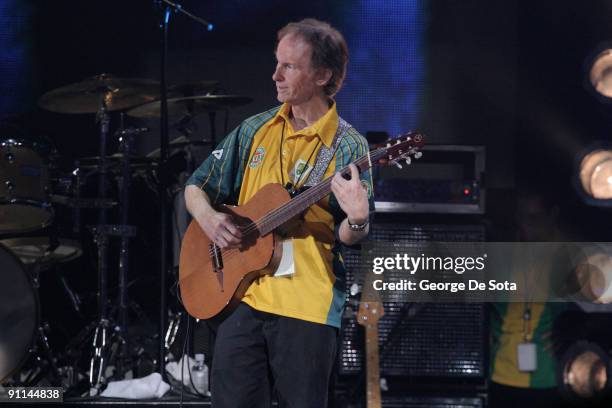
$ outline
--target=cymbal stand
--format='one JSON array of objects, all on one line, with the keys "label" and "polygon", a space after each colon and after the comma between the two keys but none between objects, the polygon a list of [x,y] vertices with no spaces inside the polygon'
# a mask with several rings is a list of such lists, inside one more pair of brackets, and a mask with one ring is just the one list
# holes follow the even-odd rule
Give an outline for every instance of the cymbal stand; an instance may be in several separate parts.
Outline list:
[{"label": "cymbal stand", "polygon": [[[61,386],[61,377],[60,372],[57,366],[55,358],[47,337],[47,331],[49,327],[45,321],[41,321],[39,325],[36,329],[36,341],[30,353],[35,356],[36,364],[41,370],[38,372],[32,371],[23,382],[23,385],[28,386],[36,385],[50,368],[50,377],[47,377],[53,386]],[[32,285],[36,293],[36,298],[39,299],[40,275],[40,270],[45,258],[27,266],[28,273],[32,282]]]},{"label": "cymbal stand", "polygon": [[118,131],[119,139],[123,152],[121,188],[120,209],[120,225],[116,226],[122,231],[119,235],[121,239],[119,267],[119,320],[118,333],[123,340],[118,362],[118,373],[122,376],[125,372],[123,362],[128,358],[129,343],[127,330],[128,328],[128,294],[127,279],[129,267],[129,238],[136,234],[136,227],[132,225],[128,225],[130,188],[130,164],[131,146],[135,136],[147,132],[147,128],[130,128]]},{"label": "cymbal stand", "polygon": [[[100,159],[98,165],[99,182],[98,187],[98,198],[102,199],[106,198],[106,194],[107,190],[106,186],[107,182],[106,147],[110,124],[110,116],[108,115],[104,98],[106,94],[109,90],[104,87],[101,87],[99,109],[98,113],[96,115],[96,120],[100,126],[100,142],[99,149]],[[106,224],[107,218],[107,211],[103,208],[99,208],[99,224]]]},{"label": "cymbal stand", "polygon": [[[108,316],[108,267],[107,262],[108,236],[102,231],[107,222],[107,212],[106,208],[100,208],[98,214],[98,226],[90,227],[98,252],[98,297],[99,319],[94,332],[92,347],[93,347],[93,355],[90,361],[90,395],[97,395],[104,380],[104,373],[106,361],[109,323]],[[99,92],[100,98],[99,109],[96,115],[96,120],[99,124],[100,130],[100,136],[98,172],[98,199],[106,198],[107,167],[106,162],[106,148],[110,122],[110,118],[107,112],[104,96],[108,89],[101,87]]]},{"label": "cymbal stand", "polygon": [[94,355],[91,360],[90,367],[90,395],[98,395],[101,386],[106,380],[104,376],[107,364],[114,360],[116,364],[115,376],[119,378],[123,377],[127,371],[126,361],[130,361],[129,350],[128,325],[128,296],[127,279],[129,267],[129,238],[136,236],[137,227],[128,224],[130,184],[130,164],[131,146],[134,136],[149,130],[129,128],[117,132],[123,152],[121,184],[120,213],[120,224],[116,225],[109,224],[97,225],[90,228],[98,245],[99,261],[106,253],[109,237],[113,236],[121,238],[119,268],[119,305],[118,320],[116,324],[112,324],[113,328],[112,339],[109,338],[109,328],[111,324],[109,318],[105,314],[105,320],[96,328],[94,336]]}]

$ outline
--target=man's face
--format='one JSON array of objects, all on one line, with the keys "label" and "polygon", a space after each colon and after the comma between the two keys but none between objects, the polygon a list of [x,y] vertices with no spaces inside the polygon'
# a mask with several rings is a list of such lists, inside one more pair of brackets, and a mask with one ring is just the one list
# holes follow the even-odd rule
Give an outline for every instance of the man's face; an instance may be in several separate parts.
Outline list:
[{"label": "man's face", "polygon": [[314,97],[319,96],[323,96],[323,86],[326,82],[321,73],[314,69],[311,64],[311,57],[312,51],[311,46],[298,36],[288,35],[281,39],[277,47],[276,52],[277,65],[274,73],[272,77],[276,84],[277,92],[277,99],[281,102],[293,105],[299,105],[309,101]]}]

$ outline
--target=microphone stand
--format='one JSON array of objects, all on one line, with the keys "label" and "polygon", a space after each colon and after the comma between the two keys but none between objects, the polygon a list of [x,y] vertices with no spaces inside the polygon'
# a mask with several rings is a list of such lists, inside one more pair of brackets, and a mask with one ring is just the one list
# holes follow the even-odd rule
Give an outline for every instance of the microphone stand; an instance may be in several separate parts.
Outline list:
[{"label": "microphone stand", "polygon": [[168,182],[167,165],[169,145],[169,139],[167,93],[167,68],[168,34],[169,21],[172,12],[180,13],[205,26],[209,32],[213,29],[213,24],[185,10],[180,4],[167,0],[155,0],[161,11],[160,31],[161,43],[160,89],[160,154],[158,170],[159,174],[160,219],[160,236],[161,240],[160,247],[160,315],[158,361],[158,371],[165,380],[165,350],[164,337],[167,321],[167,306],[166,277],[169,270],[168,263],[169,232],[168,223]]}]

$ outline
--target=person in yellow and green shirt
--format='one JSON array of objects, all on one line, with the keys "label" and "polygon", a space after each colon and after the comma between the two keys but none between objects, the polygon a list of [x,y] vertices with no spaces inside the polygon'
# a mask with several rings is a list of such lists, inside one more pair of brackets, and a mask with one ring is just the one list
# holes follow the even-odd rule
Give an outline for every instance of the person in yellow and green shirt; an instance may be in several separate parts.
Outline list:
[{"label": "person in yellow and green shirt", "polygon": [[[534,302],[526,298],[524,302],[504,303],[492,303],[490,323],[491,343],[489,402],[490,408],[519,407],[523,408],[538,407],[559,407],[564,405],[557,388],[557,359],[554,340],[552,335],[556,320],[566,308],[566,303],[550,302]],[[559,208],[549,194],[528,189],[519,194],[517,201],[517,215],[518,237],[520,241],[539,242],[551,242],[560,241],[561,236],[558,221]],[[522,352],[522,366],[519,362],[519,356]],[[553,269],[556,260],[552,260]],[[531,350],[536,351],[532,356]]]},{"label": "person in yellow and green shirt", "polygon": [[[309,181],[332,177],[332,194],[310,207],[289,232],[288,240],[293,250],[286,273],[263,276],[254,281],[244,295],[240,304],[218,327],[213,357],[211,387],[213,408],[269,407],[273,389],[281,407],[326,408],[328,385],[336,352],[337,339],[345,298],[345,277],[341,252],[342,245],[353,245],[368,235],[370,211],[373,207],[371,172],[360,173],[352,163],[350,180],[342,177],[337,172],[368,152],[366,139],[338,116],[334,96],[344,80],[348,58],[346,42],[338,31],[326,23],[311,19],[288,24],[280,30],[275,53],[277,64],[272,78],[276,85],[277,97],[282,105],[247,119],[225,138],[188,180],[185,192],[187,208],[209,238],[222,249],[238,247],[243,236],[230,216],[215,210],[217,204],[244,204],[267,183],[289,184],[298,189]],[[329,162],[320,172],[316,162],[328,156]]]}]

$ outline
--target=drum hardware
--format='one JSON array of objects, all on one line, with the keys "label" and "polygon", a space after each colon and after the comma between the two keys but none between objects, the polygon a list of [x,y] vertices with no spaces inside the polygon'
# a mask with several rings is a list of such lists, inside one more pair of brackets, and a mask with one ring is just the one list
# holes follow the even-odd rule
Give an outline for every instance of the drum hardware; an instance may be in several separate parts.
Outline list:
[{"label": "drum hardware", "polygon": [[54,214],[53,209],[49,201],[50,185],[48,155],[49,151],[45,143],[13,138],[0,139],[0,234],[10,234],[21,233],[43,228],[51,224]]},{"label": "drum hardware", "polygon": [[30,277],[23,263],[8,249],[0,244],[0,275],[6,283],[0,286],[0,325],[1,329],[0,334],[0,383],[2,383],[19,369],[25,362],[30,349],[34,344],[38,325],[39,315],[38,299]]},{"label": "drum hardware", "polygon": [[[186,127],[182,123],[185,118],[192,119],[201,114],[208,113],[211,132],[210,140],[214,143],[216,136],[215,120],[217,111],[226,111],[225,126],[227,132],[227,127],[228,117],[227,113],[229,109],[244,105],[252,102],[252,98],[246,96],[236,95],[216,95],[208,93],[207,94],[181,97],[171,98],[167,99],[168,116],[168,120],[175,124],[175,127]],[[161,101],[154,101],[136,107],[127,111],[128,116],[144,119],[154,119],[160,117]]]},{"label": "drum hardware", "polygon": [[[251,103],[253,99],[249,97],[240,95],[215,95],[207,94],[182,97],[168,98],[168,115],[169,121],[176,123],[186,116],[196,117],[200,114],[226,110]],[[127,115],[137,118],[144,119],[158,119],[160,116],[160,111],[161,101],[155,101],[143,104],[127,111]]]},{"label": "drum hardware", "polygon": [[[72,193],[74,197],[77,201],[81,199],[81,191],[83,186],[84,180],[80,170],[79,164],[79,160],[75,160],[75,168],[72,172],[72,179],[74,183],[72,185]],[[73,224],[72,233],[78,236],[82,236],[81,222],[81,207],[77,206],[73,208]]]},{"label": "drum hardware", "polygon": [[[106,140],[109,135],[110,121],[109,113],[128,109],[155,100],[159,91],[156,86],[154,91],[149,87],[154,81],[122,79],[103,74],[75,84],[45,94],[39,101],[40,106],[51,111],[65,113],[96,113],[100,141],[99,156],[93,159],[94,163],[89,165],[86,157],[75,163],[73,193],[62,196],[55,195],[50,198],[51,202],[68,206],[74,208],[74,232],[80,232],[80,212],[82,208],[93,208],[98,210],[98,223],[91,231],[98,249],[98,263],[99,285],[98,292],[100,315],[88,331],[87,338],[92,340],[93,356],[90,362],[90,386],[93,393],[97,394],[106,374],[103,368],[116,358],[121,366],[122,355],[126,356],[127,341],[123,344],[123,338],[128,336],[120,330],[127,327],[119,316],[120,335],[117,335],[113,321],[114,311],[108,308],[108,289],[102,286],[107,285],[107,256],[109,240],[113,236],[121,236],[121,264],[127,268],[127,242],[137,232],[122,219],[118,225],[109,225],[106,221],[107,210],[118,203],[107,197],[108,173],[122,171],[120,176],[122,199],[118,202],[127,204],[127,199],[123,199],[123,192],[129,192],[130,175],[128,171],[143,166],[147,169],[154,168],[163,172],[158,165],[159,159],[151,160],[142,160],[130,157],[129,154],[107,156],[106,151]],[[232,100],[227,96],[218,97],[207,95],[207,105],[199,101],[183,103],[192,107],[196,114],[208,112],[213,119],[215,114],[210,110],[230,109],[219,102],[236,105],[249,102]],[[177,96],[178,92],[188,97],[194,94],[211,91],[207,87],[213,84],[188,84],[169,89],[170,97]],[[82,182],[93,174],[98,174],[98,193],[95,198],[81,198]],[[126,298],[122,303],[120,294],[118,315],[125,314]],[[127,293],[125,282],[127,271],[125,268],[123,279],[123,294]],[[213,144],[215,139],[196,142],[196,144]],[[118,365],[117,373],[123,373],[124,369]],[[214,123],[210,126],[214,136]],[[212,104],[216,98],[216,106]],[[192,143],[187,143],[183,148]]]},{"label": "drum hardware", "polygon": [[[136,79],[120,79],[107,74],[102,74],[85,80],[47,93],[39,99],[39,105],[45,109],[61,113],[95,113],[99,131],[99,159],[97,168],[98,180],[98,200],[106,201],[108,172],[106,148],[110,125],[109,112],[126,109],[135,105],[156,99],[158,82]],[[90,394],[97,395],[104,380],[104,370],[108,353],[107,343],[109,323],[108,308],[108,275],[107,252],[109,235],[120,226],[107,226],[107,206],[102,205],[98,207],[98,225],[91,229],[98,252],[98,291],[99,317],[93,337],[93,355],[90,362]],[[80,220],[79,206],[75,206],[75,220]],[[80,193],[80,180],[76,184],[76,188]],[[127,183],[129,178],[124,175],[123,184]],[[79,193],[76,200],[81,200]],[[127,233],[119,228],[122,234]],[[129,159],[127,154],[124,160]],[[74,228],[78,229],[76,222]]]},{"label": "drum hardware", "polygon": [[57,195],[51,195],[50,198],[52,203],[64,205],[72,208],[99,209],[109,209],[115,207],[118,203],[118,202],[108,198],[104,199],[98,198],[75,198],[67,196]]},{"label": "drum hardware", "polygon": [[[98,249],[98,303],[99,319],[93,336],[93,354],[90,364],[90,395],[98,395],[104,377],[105,356],[107,352],[106,342],[108,327],[107,302],[108,278],[107,252],[108,244],[107,235],[99,233],[93,229],[94,241]],[[112,87],[104,83],[104,77],[99,81],[95,80],[91,87],[92,92],[99,99],[96,114],[96,121],[99,125],[99,150],[100,160],[98,164],[98,198],[105,199],[107,190],[106,146],[110,123],[110,117],[107,112],[107,101],[112,100]],[[98,225],[107,225],[107,210],[99,207],[98,214]]]},{"label": "drum hardware", "polygon": [[[125,372],[122,361],[127,354],[127,291],[128,239],[136,234],[136,228],[127,224],[127,209],[129,193],[130,169],[143,165],[148,168],[157,164],[157,160],[147,159],[130,161],[129,146],[132,136],[142,133],[145,129],[126,129],[119,136],[128,142],[123,144],[125,157],[106,156],[106,148],[110,125],[110,112],[126,109],[157,99],[158,82],[135,79],[120,79],[104,74],[45,94],[39,101],[39,105],[48,110],[63,113],[96,113],[96,122],[99,128],[99,156],[90,174],[83,173],[84,166],[77,164],[72,176],[76,181],[70,185],[73,189],[73,196],[50,195],[49,170],[45,157],[39,153],[39,146],[30,145],[19,139],[0,139],[0,234],[35,230],[51,224],[53,214],[51,203],[66,205],[74,209],[74,232],[80,232],[80,208],[93,208],[98,210],[98,225],[92,229],[99,256],[98,263],[100,316],[91,328],[93,352],[89,381],[99,390],[100,383],[104,381],[104,366],[111,360],[117,360],[119,376]],[[40,270],[80,255],[80,247],[72,247],[65,241],[54,243],[44,238],[35,237],[28,241],[8,241],[31,266]],[[110,236],[121,236],[119,320],[116,333],[108,308],[107,271],[106,255]],[[107,225],[107,210],[118,203],[106,197],[108,173],[121,164],[121,225]],[[98,193],[96,198],[81,198],[82,180],[93,174],[98,174]],[[6,229],[4,220],[30,220],[42,219],[46,222],[35,222],[32,226],[16,225]],[[64,279],[62,283],[69,293],[74,309],[79,311],[79,299],[70,289]],[[40,350],[46,351],[44,331],[37,330],[37,336],[42,336]],[[0,332],[0,354],[5,351],[2,343],[4,340]],[[4,314],[0,313],[1,328],[9,327],[1,319]],[[35,209],[42,214],[37,218],[31,216]],[[9,216],[13,213],[26,214],[18,217]],[[57,378],[57,367],[52,367],[54,372]],[[35,180],[41,185],[37,190]],[[4,375],[0,366],[0,377]],[[0,308],[5,306],[0,300]],[[112,326],[113,334],[108,331]]]},{"label": "drum hardware", "polygon": [[82,255],[82,250],[81,245],[77,241],[51,236],[22,237],[3,239],[0,242],[12,251],[21,261],[27,267],[32,265],[36,265],[41,270],[45,270],[56,264],[72,261]]},{"label": "drum hardware", "polygon": [[52,385],[61,385],[60,373],[56,364],[57,359],[51,348],[47,337],[48,325],[40,320],[39,289],[39,274],[42,267],[37,261],[25,266],[12,251],[0,243],[0,263],[3,267],[0,271],[1,277],[10,279],[10,285],[0,285],[0,325],[3,329],[0,333],[0,382],[4,382],[20,369],[27,360],[33,357],[36,361],[36,369],[32,370],[24,377],[17,380],[18,384],[26,386],[34,385],[49,372],[48,378]]},{"label": "drum hardware", "polygon": [[[14,254],[19,258],[26,268],[35,268],[36,274],[36,279],[33,278],[33,282],[38,290],[38,272],[45,271],[53,268],[63,263],[70,262],[80,257],[83,253],[82,248],[80,243],[74,240],[57,236],[53,228],[47,232],[47,236],[26,236],[4,239],[0,240],[0,244],[4,245]],[[72,290],[62,273],[57,273],[61,284],[68,297],[75,312],[80,315],[81,312],[80,307],[81,301],[77,293]]]},{"label": "drum hardware", "polygon": [[72,306],[75,311],[78,315],[82,317],[81,310],[80,306],[82,302],[78,294],[74,292],[67,282],[65,278],[62,274],[59,274],[59,277],[61,284],[69,298]]},{"label": "drum hardware", "polygon": [[[56,358],[51,348],[47,337],[47,333],[50,329],[48,324],[46,322],[42,322],[37,328],[37,339],[34,346],[30,351],[30,354],[35,355],[36,362],[38,367],[45,367],[45,360],[50,370],[52,384],[57,386],[61,385],[61,376],[58,368],[56,364]],[[39,300],[39,289],[40,287],[39,274],[42,269],[42,263],[34,262],[28,266],[29,272],[37,298]],[[37,384],[44,371],[42,369],[38,376],[27,378],[24,382],[25,385],[30,385]]]},{"label": "drum hardware", "polygon": [[[128,224],[130,182],[131,178],[130,167],[131,145],[135,136],[146,132],[149,129],[140,129],[128,128],[116,132],[122,147],[123,153],[121,165],[122,172],[120,186],[120,225],[100,224],[89,228],[93,236],[98,249],[99,291],[99,302],[100,318],[95,330],[92,344],[94,352],[90,362],[90,395],[94,396],[98,394],[105,381],[105,372],[108,362],[116,361],[116,376],[122,378],[126,371],[125,362],[130,360],[128,354],[129,349],[128,324],[128,293],[127,282],[129,258],[129,238],[135,236],[137,231],[136,227]],[[106,258],[108,246],[108,239],[113,236],[120,237],[119,284],[119,307],[117,324],[113,324],[114,333],[111,342],[109,328],[112,322],[107,312],[108,290]]]},{"label": "drum hardware", "polygon": [[119,78],[112,75],[103,73],[51,91],[43,95],[38,101],[38,105],[46,110],[58,113],[67,113],[71,114],[92,113],[100,114],[100,104],[104,105],[105,112],[121,111],[138,105],[156,100],[159,96],[159,82],[151,80],[136,78]]}]

